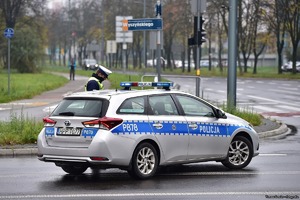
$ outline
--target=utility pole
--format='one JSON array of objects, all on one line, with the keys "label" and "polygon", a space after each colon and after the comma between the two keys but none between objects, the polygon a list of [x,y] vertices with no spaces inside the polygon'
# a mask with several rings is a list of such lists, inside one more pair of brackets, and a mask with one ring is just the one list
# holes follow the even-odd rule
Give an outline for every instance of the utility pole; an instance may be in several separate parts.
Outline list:
[{"label": "utility pole", "polygon": [[[158,30],[157,33],[157,64],[156,62],[157,69],[157,73],[158,81],[161,81],[161,30]],[[161,18],[162,11],[162,7],[161,2],[162,1],[158,0],[155,7],[156,12],[156,16],[157,18]]]},{"label": "utility pole", "polygon": [[[146,42],[146,31],[143,31],[143,40],[144,46],[143,44],[144,59],[144,66],[146,69],[147,65],[147,57]],[[146,18],[146,0],[144,0],[143,11],[143,17]]]},{"label": "utility pole", "polygon": [[228,69],[227,88],[227,109],[231,110],[236,108],[236,73],[237,66],[236,62],[237,54],[237,25],[237,1],[235,0],[229,0],[229,27],[228,34],[229,36],[228,41],[229,39],[228,46],[229,46],[228,51]]},{"label": "utility pole", "polygon": [[70,12],[71,8],[71,0],[69,0],[68,3],[68,17],[69,21],[68,25],[69,27],[69,31],[67,31],[68,35],[69,47],[69,55],[68,60],[70,61],[72,55],[71,54],[72,38],[71,23],[71,16]]}]

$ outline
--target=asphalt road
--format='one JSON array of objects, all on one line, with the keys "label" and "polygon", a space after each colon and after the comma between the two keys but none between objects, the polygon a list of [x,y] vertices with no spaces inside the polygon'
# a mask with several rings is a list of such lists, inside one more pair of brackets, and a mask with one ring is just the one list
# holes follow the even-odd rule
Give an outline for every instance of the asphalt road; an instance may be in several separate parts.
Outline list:
[{"label": "asphalt road", "polygon": [[[299,168],[300,162],[300,138],[297,131],[300,127],[300,123],[298,111],[299,105],[299,81],[272,81],[264,82],[264,80],[238,80],[238,105],[246,105],[267,116],[281,120],[288,124],[292,124],[295,128],[289,135],[261,140],[260,155],[254,158],[248,167],[243,170],[235,171],[228,170],[219,163],[211,162],[193,164],[167,168],[163,170],[154,178],[146,181],[138,181],[129,177],[126,172],[117,169],[105,170],[98,172],[87,170],[85,174],[80,176],[67,175],[58,167],[51,163],[40,162],[35,156],[0,157],[0,199],[146,199],[256,199],[300,199],[300,172]],[[226,87],[224,87],[226,80],[212,78],[202,80],[201,85],[204,94],[213,100],[220,99],[226,99]],[[44,99],[47,104],[30,106],[30,104],[42,101],[25,100],[17,102],[13,102],[8,106],[18,106],[15,110],[28,109],[29,114],[33,114],[31,109],[44,110],[56,104],[59,99],[50,96]],[[85,83],[85,79],[81,81],[77,79],[67,85],[78,90]],[[71,90],[60,90],[56,91],[62,96],[67,94]],[[183,80],[182,89],[189,80]],[[12,111],[2,109],[1,114]],[[25,103],[30,102],[21,106],[16,103]],[[6,107],[0,104],[0,108]],[[280,87],[287,87],[281,90]],[[276,92],[272,90],[280,90]]]},{"label": "asphalt road", "polygon": [[184,199],[267,199],[271,197],[278,199],[287,199],[282,196],[294,197],[296,199],[300,197],[300,144],[300,136],[297,134],[288,136],[279,140],[268,139],[261,141],[261,154],[253,159],[249,166],[243,170],[232,171],[215,162],[199,163],[166,168],[161,171],[158,175],[151,179],[143,181],[134,180],[124,171],[116,169],[105,170],[98,172],[94,172],[88,169],[85,174],[78,176],[67,175],[58,167],[51,163],[45,163],[38,160],[35,156],[31,157],[0,158],[0,199],[116,199]]}]

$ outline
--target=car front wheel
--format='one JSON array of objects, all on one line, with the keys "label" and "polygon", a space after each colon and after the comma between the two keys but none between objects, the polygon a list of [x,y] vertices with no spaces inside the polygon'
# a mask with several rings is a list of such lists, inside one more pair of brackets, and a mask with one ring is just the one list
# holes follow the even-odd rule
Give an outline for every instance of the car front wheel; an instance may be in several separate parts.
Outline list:
[{"label": "car front wheel", "polygon": [[152,177],[156,173],[158,165],[158,158],[156,149],[149,143],[143,143],[138,146],[134,152],[132,159],[132,166],[130,170],[128,170],[128,173],[135,178],[140,179],[146,179]]},{"label": "car front wheel", "polygon": [[253,148],[251,143],[247,138],[240,136],[238,136],[234,138],[229,147],[228,153],[226,159],[223,161],[222,162],[223,165],[231,169],[241,169],[245,167],[249,164],[252,159],[253,155]]},{"label": "car front wheel", "polygon": [[73,175],[80,175],[86,171],[88,167],[86,166],[80,166],[64,165],[66,166],[61,166],[62,169],[67,173]]}]

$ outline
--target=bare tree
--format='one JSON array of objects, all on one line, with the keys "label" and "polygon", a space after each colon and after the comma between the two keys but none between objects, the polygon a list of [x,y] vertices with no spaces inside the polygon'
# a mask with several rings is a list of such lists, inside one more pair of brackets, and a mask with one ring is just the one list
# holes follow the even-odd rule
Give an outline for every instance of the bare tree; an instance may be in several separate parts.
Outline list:
[{"label": "bare tree", "polygon": [[291,41],[293,49],[292,50],[292,54],[293,68],[292,73],[295,74],[297,73],[296,67],[297,55],[297,49],[299,45],[300,39],[300,1],[298,0],[282,0],[283,6],[281,9],[284,9],[286,14],[285,17],[285,23],[286,29],[289,34]]},{"label": "bare tree", "polygon": [[283,64],[282,60],[282,56],[284,45],[284,39],[286,31],[285,21],[285,17],[284,17],[286,13],[283,8],[284,7],[283,2],[282,0],[277,0],[273,1],[269,0],[265,0],[264,3],[263,9],[267,10],[264,13],[264,17],[268,24],[269,29],[273,32],[276,37],[276,42],[278,59],[278,63],[277,67],[278,69],[278,73],[281,74],[282,73],[281,66]]},{"label": "bare tree", "polygon": [[254,24],[253,39],[254,37],[253,44],[254,63],[253,70],[253,74],[256,74],[257,72],[257,64],[259,56],[261,55],[265,48],[269,39],[270,33],[270,31],[268,30],[264,30],[265,28],[266,23],[264,23],[263,16],[264,15],[266,11],[262,9],[262,0],[255,0],[253,1],[254,7],[254,11],[253,13],[254,17],[253,26]]}]

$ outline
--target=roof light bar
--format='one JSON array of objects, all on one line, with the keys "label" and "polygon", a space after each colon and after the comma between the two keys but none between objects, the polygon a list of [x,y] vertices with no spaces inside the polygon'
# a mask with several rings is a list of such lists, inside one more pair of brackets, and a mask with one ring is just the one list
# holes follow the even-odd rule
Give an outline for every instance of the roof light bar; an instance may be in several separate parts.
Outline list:
[{"label": "roof light bar", "polygon": [[130,89],[130,87],[161,87],[165,89],[169,89],[168,90],[173,86],[173,82],[121,82],[120,85],[121,87],[125,87],[125,89]]}]

